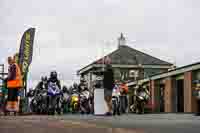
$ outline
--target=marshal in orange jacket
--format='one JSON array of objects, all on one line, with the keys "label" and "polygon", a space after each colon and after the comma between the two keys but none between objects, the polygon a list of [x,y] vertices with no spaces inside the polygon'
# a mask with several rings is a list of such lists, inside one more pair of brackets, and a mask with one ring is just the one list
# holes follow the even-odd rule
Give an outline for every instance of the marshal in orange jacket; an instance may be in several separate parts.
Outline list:
[{"label": "marshal in orange jacket", "polygon": [[14,76],[15,74],[14,79],[10,79],[12,80],[8,79],[7,84],[7,88],[18,88],[19,89],[23,87],[23,83],[22,78],[21,71],[17,63],[12,64],[15,65],[12,67],[15,67],[15,71],[13,72],[15,72]]}]

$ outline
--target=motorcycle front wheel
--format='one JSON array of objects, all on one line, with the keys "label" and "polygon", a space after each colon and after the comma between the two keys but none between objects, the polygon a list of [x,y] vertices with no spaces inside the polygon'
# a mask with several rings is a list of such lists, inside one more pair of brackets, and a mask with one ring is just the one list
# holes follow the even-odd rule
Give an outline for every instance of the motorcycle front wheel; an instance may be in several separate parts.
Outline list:
[{"label": "motorcycle front wheel", "polygon": [[144,114],[144,102],[142,102],[140,103],[139,104],[137,108],[136,111],[137,114]]},{"label": "motorcycle front wheel", "polygon": [[113,115],[116,115],[117,111],[117,106],[116,102],[113,102],[112,107],[113,105]]},{"label": "motorcycle front wheel", "polygon": [[76,103],[74,103],[72,107],[72,113],[77,113],[78,111],[78,104]]},{"label": "motorcycle front wheel", "polygon": [[55,115],[55,109],[50,109],[49,114],[50,115]]},{"label": "motorcycle front wheel", "polygon": [[56,111],[58,115],[61,115],[61,111],[62,113],[61,109],[57,109]]}]

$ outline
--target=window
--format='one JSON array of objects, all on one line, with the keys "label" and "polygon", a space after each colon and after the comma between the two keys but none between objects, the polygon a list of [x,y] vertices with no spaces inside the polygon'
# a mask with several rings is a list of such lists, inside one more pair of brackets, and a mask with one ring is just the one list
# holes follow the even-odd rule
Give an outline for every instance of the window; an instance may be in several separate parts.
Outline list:
[{"label": "window", "polygon": [[114,71],[114,75],[115,79],[120,79],[121,75],[120,69],[115,69]]},{"label": "window", "polygon": [[129,77],[134,78],[134,77],[138,77],[139,75],[139,74],[138,70],[130,70],[129,73]]}]

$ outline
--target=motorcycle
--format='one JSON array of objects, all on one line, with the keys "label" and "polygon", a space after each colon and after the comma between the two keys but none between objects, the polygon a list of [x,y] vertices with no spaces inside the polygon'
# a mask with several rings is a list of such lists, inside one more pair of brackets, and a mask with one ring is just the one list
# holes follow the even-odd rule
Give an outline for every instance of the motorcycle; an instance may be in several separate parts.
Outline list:
[{"label": "motorcycle", "polygon": [[63,92],[62,94],[61,101],[63,112],[64,113],[65,113],[69,112],[70,104],[70,98],[71,98],[69,93]]},{"label": "motorcycle", "polygon": [[1,103],[1,108],[2,110],[5,114],[6,116],[5,109],[8,97],[8,95],[7,94],[3,94],[1,98],[1,102],[0,105]]},{"label": "motorcycle", "polygon": [[0,111],[3,107],[3,95],[2,92],[3,94],[1,87],[0,90]]},{"label": "motorcycle", "polygon": [[86,90],[80,93],[80,110],[82,114],[87,113],[88,115],[91,111],[90,104],[90,92],[87,90]]},{"label": "motorcycle", "polygon": [[76,113],[79,112],[79,99],[80,101],[79,97],[79,93],[75,90],[73,90],[71,98],[71,103],[70,104],[72,113]]},{"label": "motorcycle", "polygon": [[27,95],[30,99],[31,97],[30,106],[31,112],[35,113],[39,113],[40,112],[38,107],[39,103],[39,100],[36,94],[36,91],[34,90],[30,90]]},{"label": "motorcycle", "polygon": [[49,82],[51,83],[48,85],[48,93],[47,91],[48,99],[48,114],[50,115],[54,115],[56,111],[60,116],[62,110],[61,99],[62,92],[61,91],[56,84],[56,83]]},{"label": "motorcycle", "polygon": [[39,111],[39,113],[46,114],[47,112],[48,105],[47,102],[47,98],[48,98],[47,94],[47,90],[44,89],[40,91],[38,98],[39,102],[39,107],[38,105]]},{"label": "motorcycle", "polygon": [[148,93],[142,92],[140,92],[139,95],[136,96],[136,103],[135,110],[137,114],[144,114],[144,109],[145,105],[147,102],[149,98],[150,97],[146,94]]},{"label": "motorcycle", "polygon": [[94,93],[90,92],[89,100],[90,112],[92,115],[94,112]]},{"label": "motorcycle", "polygon": [[120,114],[120,92],[117,92],[117,89],[113,89],[112,98],[112,105],[113,111],[113,115],[116,115],[116,112],[119,116]]},{"label": "motorcycle", "polygon": [[43,90],[30,90],[27,96],[30,98],[32,98],[31,102],[30,103],[30,108],[32,112],[39,114],[46,114],[47,112],[47,92],[44,88]]}]

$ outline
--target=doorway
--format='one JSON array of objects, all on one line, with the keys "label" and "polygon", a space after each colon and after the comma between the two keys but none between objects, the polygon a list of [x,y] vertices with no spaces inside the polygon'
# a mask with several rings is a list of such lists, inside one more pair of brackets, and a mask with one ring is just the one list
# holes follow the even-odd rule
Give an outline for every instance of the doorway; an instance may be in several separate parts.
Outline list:
[{"label": "doorway", "polygon": [[160,88],[159,92],[160,98],[159,97],[160,101],[159,100],[160,104],[159,102],[160,105],[160,112],[165,112],[165,107],[164,109],[165,103],[164,99],[165,85],[163,84],[161,84],[159,88]]},{"label": "doorway", "polygon": [[200,100],[197,100],[197,113],[200,114]]},{"label": "doorway", "polygon": [[177,87],[177,94],[176,92],[177,96],[177,105],[176,109],[177,107],[177,112],[184,112],[184,81],[185,80],[181,79],[176,81],[177,82],[176,86],[177,85],[176,89]]}]

